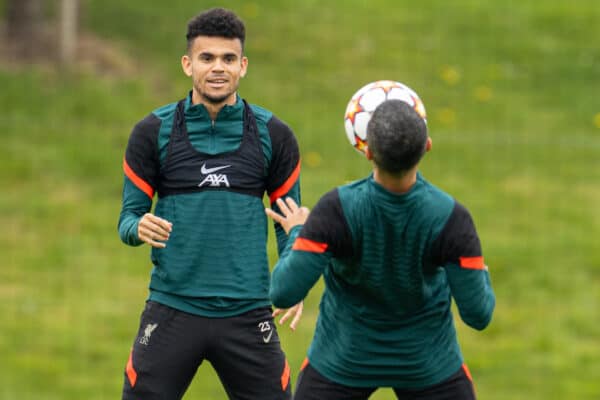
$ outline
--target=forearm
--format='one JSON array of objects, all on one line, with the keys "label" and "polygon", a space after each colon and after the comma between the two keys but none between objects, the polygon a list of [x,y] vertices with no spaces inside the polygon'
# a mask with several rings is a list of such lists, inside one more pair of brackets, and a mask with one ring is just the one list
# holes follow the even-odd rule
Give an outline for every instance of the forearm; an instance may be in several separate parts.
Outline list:
[{"label": "forearm", "polygon": [[123,191],[122,206],[119,218],[118,226],[118,230],[120,238],[124,243],[133,246],[137,246],[143,243],[138,236],[138,226],[140,219],[145,213],[150,211],[152,204],[152,200],[144,193],[140,190],[126,177],[124,182]]},{"label": "forearm", "polygon": [[[276,238],[278,254],[281,256],[288,242],[288,236],[283,229],[279,223],[274,223],[274,227]],[[300,186],[298,180],[290,189],[289,191],[281,196],[282,199],[289,197],[293,199],[296,204],[301,204],[300,191]],[[275,212],[280,213],[279,208],[275,202],[271,203],[271,207]]]},{"label": "forearm", "polygon": [[482,330],[490,323],[495,306],[495,295],[492,288],[489,272],[486,270],[467,270],[455,265],[451,265],[446,268],[452,292],[454,298],[462,320],[468,325],[475,329]]},{"label": "forearm", "polygon": [[279,308],[288,308],[303,300],[322,274],[323,268],[327,261],[325,260],[328,256],[324,254],[317,254],[305,251],[293,250],[293,244],[300,230],[300,226],[292,228],[288,242],[283,251],[280,258],[273,271],[270,290],[270,297],[273,305]]}]

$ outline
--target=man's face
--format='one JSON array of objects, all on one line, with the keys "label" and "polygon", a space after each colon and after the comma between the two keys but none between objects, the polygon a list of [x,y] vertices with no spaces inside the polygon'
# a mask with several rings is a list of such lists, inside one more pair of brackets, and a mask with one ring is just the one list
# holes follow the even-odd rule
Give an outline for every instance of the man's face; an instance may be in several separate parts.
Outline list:
[{"label": "man's face", "polygon": [[200,103],[215,106],[229,104],[234,104],[236,100],[236,94],[240,78],[246,75],[248,59],[242,55],[242,48],[240,40],[218,37],[199,36],[195,38],[188,53],[182,57],[182,66],[185,73],[193,79],[193,104]]}]

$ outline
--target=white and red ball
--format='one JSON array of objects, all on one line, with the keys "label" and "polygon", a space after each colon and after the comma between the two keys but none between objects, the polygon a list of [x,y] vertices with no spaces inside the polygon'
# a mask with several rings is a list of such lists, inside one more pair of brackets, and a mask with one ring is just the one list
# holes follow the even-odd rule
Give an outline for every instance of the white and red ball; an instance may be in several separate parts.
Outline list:
[{"label": "white and red ball", "polygon": [[358,151],[364,154],[364,150],[366,146],[367,126],[373,112],[379,104],[387,100],[394,99],[401,100],[412,106],[419,115],[426,121],[426,111],[423,103],[418,95],[409,87],[399,82],[387,80],[380,80],[368,84],[359,89],[352,97],[347,106],[344,117],[344,121],[346,134],[352,146]]}]

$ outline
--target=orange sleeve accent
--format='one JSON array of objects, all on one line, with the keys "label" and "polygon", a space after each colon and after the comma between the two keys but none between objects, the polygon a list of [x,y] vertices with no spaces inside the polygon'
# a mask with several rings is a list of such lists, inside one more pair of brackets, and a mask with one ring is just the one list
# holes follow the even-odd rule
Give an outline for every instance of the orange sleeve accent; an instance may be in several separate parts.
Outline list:
[{"label": "orange sleeve accent", "polygon": [[459,257],[460,267],[468,269],[483,270],[486,268],[485,267],[482,255],[477,257]]},{"label": "orange sleeve accent", "polygon": [[154,195],[154,189],[145,181],[136,174],[131,168],[128,164],[125,158],[123,160],[123,168],[126,175],[135,185],[152,199]]},{"label": "orange sleeve accent", "polygon": [[281,376],[281,386],[283,391],[287,391],[286,390],[289,384],[290,378],[290,368],[287,360],[286,358],[283,372]]},{"label": "orange sleeve accent", "polygon": [[304,370],[304,368],[309,364],[309,360],[306,356],[302,363],[300,369],[300,371]]},{"label": "orange sleeve accent", "polygon": [[324,253],[328,247],[328,243],[322,243],[303,238],[297,238],[292,246],[292,250],[298,250],[310,252],[315,253]]},{"label": "orange sleeve accent", "polygon": [[465,362],[464,364],[463,362],[462,367],[463,371],[464,369],[465,374],[472,383],[472,377],[470,372]]},{"label": "orange sleeve accent", "polygon": [[293,185],[295,184],[298,179],[300,172],[300,159],[298,163],[286,181],[278,188],[270,194],[269,198],[272,205],[277,199],[281,197],[290,190]]},{"label": "orange sleeve accent", "polygon": [[134,368],[133,365],[132,357],[133,353],[133,348],[130,353],[126,368],[126,373],[130,384],[132,388],[135,386],[137,379],[137,373]]}]

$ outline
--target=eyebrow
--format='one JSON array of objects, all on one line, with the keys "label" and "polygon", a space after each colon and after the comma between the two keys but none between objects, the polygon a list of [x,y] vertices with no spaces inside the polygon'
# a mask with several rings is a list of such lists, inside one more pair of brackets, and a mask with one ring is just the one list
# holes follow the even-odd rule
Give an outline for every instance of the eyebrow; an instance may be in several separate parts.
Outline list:
[{"label": "eyebrow", "polygon": [[[238,54],[234,52],[227,52],[220,55],[222,57],[238,57]],[[201,56],[206,55],[215,57],[218,56],[209,51],[203,51],[199,53],[198,56]]]}]

